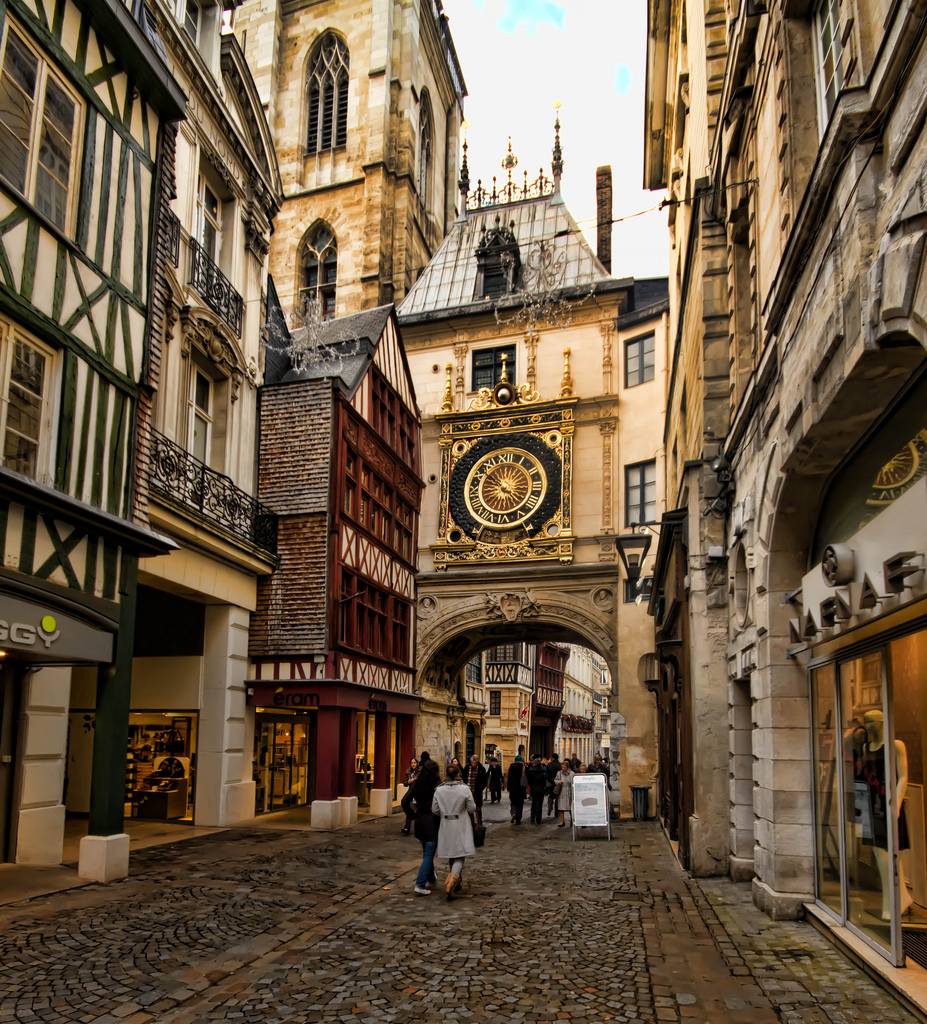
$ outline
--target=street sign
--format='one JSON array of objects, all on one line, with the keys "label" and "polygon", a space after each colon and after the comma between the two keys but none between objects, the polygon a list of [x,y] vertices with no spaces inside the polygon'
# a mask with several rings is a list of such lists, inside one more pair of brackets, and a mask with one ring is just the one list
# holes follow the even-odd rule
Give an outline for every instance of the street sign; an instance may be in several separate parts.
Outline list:
[{"label": "street sign", "polygon": [[611,822],[606,779],[600,772],[590,774],[576,774],[572,780],[572,811],[571,816],[574,842],[577,828],[596,827],[607,827],[609,842],[611,838]]}]

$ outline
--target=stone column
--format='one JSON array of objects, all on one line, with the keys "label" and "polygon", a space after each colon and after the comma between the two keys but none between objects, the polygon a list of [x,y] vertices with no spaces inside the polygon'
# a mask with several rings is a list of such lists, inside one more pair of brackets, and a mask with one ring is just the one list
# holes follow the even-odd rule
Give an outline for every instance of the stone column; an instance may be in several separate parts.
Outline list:
[{"label": "stone column", "polygon": [[248,644],[249,614],[247,610],[231,605],[206,606],[202,705],[199,717],[196,764],[195,822],[199,825],[223,826],[253,818],[255,809],[255,785],[252,772],[253,736],[246,736],[246,681],[248,674]]},{"label": "stone column", "polygon": [[[313,828],[336,829],[342,824],[342,804],[338,797],[339,785],[339,768],[342,759],[341,738],[341,709],[336,707],[319,707],[317,714],[316,797],[311,804],[311,824]],[[353,769],[354,748],[347,752]]]},{"label": "stone column", "polygon": [[[49,667],[25,674],[21,681],[22,695],[18,746],[22,753],[21,771],[14,806],[19,806],[12,823],[15,836],[15,863],[38,865],[57,865],[61,864],[66,810],[62,799],[65,768],[71,669]],[[121,781],[124,789],[124,767]]]},{"label": "stone column", "polygon": [[356,713],[353,709],[341,709],[339,727],[338,778],[338,799],[341,806],[341,825],[347,825],[355,823],[358,817],[358,799],[355,792]]},{"label": "stone column", "polygon": [[374,784],[370,794],[370,811],[371,815],[386,816],[392,814],[392,791],[390,787],[391,727],[393,716],[388,713],[378,712],[375,717],[375,746],[374,769]]}]

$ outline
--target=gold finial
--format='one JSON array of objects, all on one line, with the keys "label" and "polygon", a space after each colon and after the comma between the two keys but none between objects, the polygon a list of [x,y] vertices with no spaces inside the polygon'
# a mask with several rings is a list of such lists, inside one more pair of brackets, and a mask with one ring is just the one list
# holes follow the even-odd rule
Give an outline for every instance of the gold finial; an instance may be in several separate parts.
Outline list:
[{"label": "gold finial", "polygon": [[507,372],[506,365],[508,356],[505,352],[501,356],[502,363],[500,383],[507,381]]},{"label": "gold finial", "polygon": [[563,375],[561,381],[561,387],[559,395],[560,398],[568,398],[574,396],[574,381],[571,375],[570,368],[570,348],[564,349],[564,364]]},{"label": "gold finial", "polygon": [[454,401],[452,387],[452,363],[446,364],[446,382],[441,411],[444,412],[452,412],[454,409]]}]

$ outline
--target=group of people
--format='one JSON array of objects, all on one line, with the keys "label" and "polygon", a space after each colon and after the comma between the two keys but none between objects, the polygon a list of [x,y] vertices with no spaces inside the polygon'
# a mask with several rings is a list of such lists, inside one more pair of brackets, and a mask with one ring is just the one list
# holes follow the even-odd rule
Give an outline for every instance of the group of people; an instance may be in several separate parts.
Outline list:
[{"label": "group of people", "polygon": [[[437,884],[435,857],[449,860],[444,886],[448,902],[461,890],[466,858],[475,852],[474,830],[481,829],[484,794],[488,788],[491,803],[501,801],[503,773],[495,757],[484,766],[474,754],[463,766],[455,756],[447,765],[442,783],[439,766],[425,750],[419,759],[413,758],[403,780],[407,789],[401,803],[406,818],[401,832],[408,835],[412,828],[423,849],[423,858],[414,886],[415,894],[430,895],[430,887]],[[598,772],[605,776],[607,788],[611,789],[609,762],[598,754],[591,765],[583,764],[576,755],[561,761],[555,753],[549,757],[534,756],[528,764],[519,753],[508,769],[505,782],[510,801],[511,824],[520,825],[527,796],[531,801],[531,822],[540,826],[546,797],[548,817],[559,812],[559,827],[565,827],[565,816],[572,813],[572,779],[577,774]]]},{"label": "group of people", "polygon": [[570,814],[572,820],[572,780],[575,774],[600,773],[604,775],[607,787],[611,789],[609,761],[597,754],[591,766],[581,762],[575,753],[561,762],[555,752],[550,757],[535,755],[528,764],[520,754],[516,756],[507,773],[506,786],[510,802],[510,822],[515,825],[520,825],[526,800],[530,796],[530,821],[538,825],[542,824],[545,797],[548,817],[553,815],[555,808],[559,815],[559,827],[565,827],[565,815]]}]

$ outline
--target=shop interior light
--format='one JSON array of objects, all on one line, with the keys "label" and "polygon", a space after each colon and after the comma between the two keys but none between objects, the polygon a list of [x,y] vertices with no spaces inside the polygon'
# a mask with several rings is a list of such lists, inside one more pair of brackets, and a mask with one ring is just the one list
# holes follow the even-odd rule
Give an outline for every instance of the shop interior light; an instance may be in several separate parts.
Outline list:
[{"label": "shop interior light", "polygon": [[7,653],[6,651],[0,650],[0,658],[6,657]]}]

